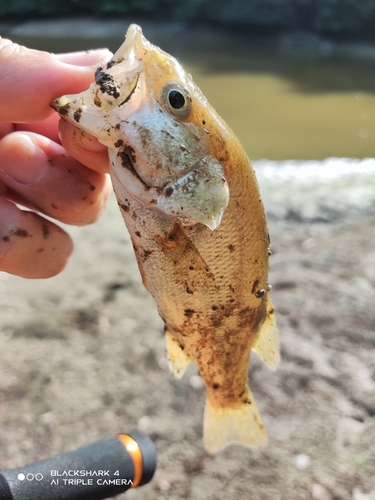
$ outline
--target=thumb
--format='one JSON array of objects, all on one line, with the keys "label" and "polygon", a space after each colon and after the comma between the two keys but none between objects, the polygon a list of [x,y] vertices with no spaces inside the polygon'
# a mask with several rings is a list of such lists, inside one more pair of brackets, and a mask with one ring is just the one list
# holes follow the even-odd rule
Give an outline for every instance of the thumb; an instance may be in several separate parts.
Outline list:
[{"label": "thumb", "polygon": [[0,38],[0,121],[11,122],[33,122],[45,119],[53,112],[50,107],[52,100],[60,95],[80,92],[86,89],[94,79],[95,63],[99,64],[100,60],[109,57],[109,51],[98,51],[98,58],[95,62],[96,51],[85,54],[79,52],[77,57],[66,55],[59,57],[46,52],[30,49]]}]

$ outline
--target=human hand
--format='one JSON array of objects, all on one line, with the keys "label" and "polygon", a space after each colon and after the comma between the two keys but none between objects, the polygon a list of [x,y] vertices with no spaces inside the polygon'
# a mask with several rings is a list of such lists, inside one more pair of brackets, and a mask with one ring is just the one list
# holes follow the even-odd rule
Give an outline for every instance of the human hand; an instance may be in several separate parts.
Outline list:
[{"label": "human hand", "polygon": [[[49,220],[42,217],[40,213],[68,224],[81,225],[92,223],[101,215],[111,189],[108,175],[108,160],[107,149],[94,138],[83,133],[62,120],[59,126],[59,116],[49,107],[52,100],[60,95],[80,92],[86,89],[94,79],[95,67],[112,56],[108,50],[55,55],[21,47],[8,40],[0,38],[0,261],[0,270],[27,278],[45,278],[55,275],[65,267],[73,248],[72,242],[68,234]],[[21,210],[16,204],[25,207],[32,211]],[[63,146],[61,144],[58,131],[59,127]]]}]

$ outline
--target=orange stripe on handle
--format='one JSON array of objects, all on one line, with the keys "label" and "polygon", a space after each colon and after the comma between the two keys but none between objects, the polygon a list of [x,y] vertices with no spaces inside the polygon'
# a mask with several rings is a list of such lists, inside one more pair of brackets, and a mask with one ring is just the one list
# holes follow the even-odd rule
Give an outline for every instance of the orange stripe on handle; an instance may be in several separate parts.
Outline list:
[{"label": "orange stripe on handle", "polygon": [[142,454],[140,448],[138,444],[131,436],[124,434],[118,434],[118,438],[124,446],[132,458],[134,466],[134,471],[133,484],[131,488],[137,487],[140,483],[142,478],[143,470],[143,459]]}]

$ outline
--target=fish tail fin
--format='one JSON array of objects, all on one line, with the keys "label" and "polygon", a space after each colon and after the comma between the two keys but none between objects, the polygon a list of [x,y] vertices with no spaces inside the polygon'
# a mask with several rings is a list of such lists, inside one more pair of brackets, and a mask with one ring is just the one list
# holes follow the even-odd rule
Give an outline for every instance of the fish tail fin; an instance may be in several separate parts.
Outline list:
[{"label": "fish tail fin", "polygon": [[204,444],[205,448],[212,454],[222,449],[231,444],[238,444],[248,446],[264,446],[267,442],[267,434],[253,397],[249,389],[247,387],[247,399],[250,403],[244,403],[238,406],[225,408],[215,407],[207,398],[205,407],[203,428]]},{"label": "fish tail fin", "polygon": [[275,319],[273,306],[269,297],[268,300],[266,310],[266,318],[258,334],[255,342],[252,348],[266,365],[272,370],[277,367],[279,360],[279,349],[278,332]]},{"label": "fish tail fin", "polygon": [[184,352],[182,348],[178,342],[174,337],[167,327],[165,331],[166,336],[166,340],[167,354],[169,362],[169,367],[170,371],[174,376],[175,378],[180,379],[182,378],[185,372],[191,361],[188,355]]}]

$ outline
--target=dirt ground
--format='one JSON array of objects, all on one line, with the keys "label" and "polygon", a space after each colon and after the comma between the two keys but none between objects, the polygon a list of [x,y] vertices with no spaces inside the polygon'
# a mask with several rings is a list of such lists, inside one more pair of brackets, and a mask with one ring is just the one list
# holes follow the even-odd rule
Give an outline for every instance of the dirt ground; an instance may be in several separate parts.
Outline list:
[{"label": "dirt ground", "polygon": [[202,424],[204,388],[193,366],[180,382],[175,380],[168,372],[162,326],[152,299],[143,287],[126,230],[113,198],[104,216],[97,224],[84,228],[68,228],[75,240],[76,251],[67,269],[57,277],[43,281],[29,281],[5,274],[0,275],[0,462],[2,468],[15,467],[137,427],[150,435],[158,450],[158,468],[151,483],[117,497],[130,499],[257,500],[375,500],[375,282],[375,210],[336,210],[322,208],[307,216],[293,204],[274,202],[272,190],[265,193],[273,250],[270,279],[281,339],[281,362],[276,372],[271,372],[253,355],[249,372],[251,386],[269,434],[268,447],[250,449],[233,446],[215,455],[206,454],[202,445]]}]

